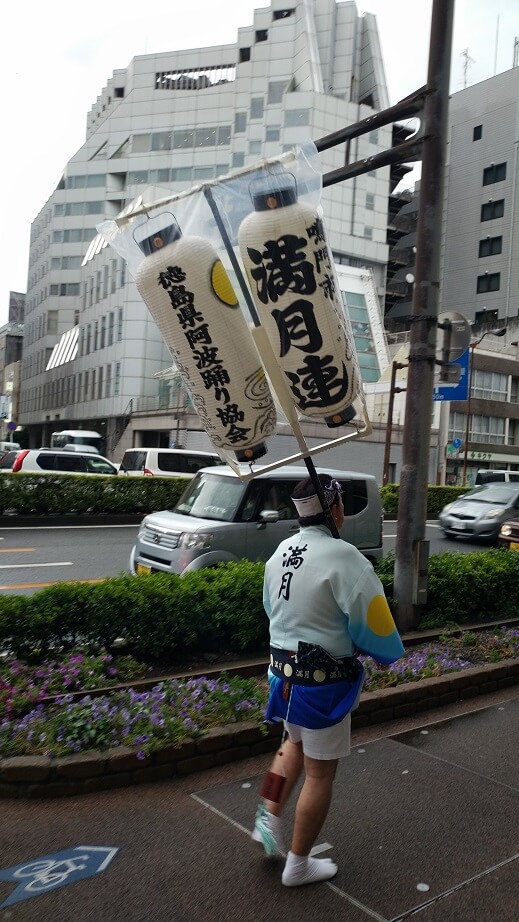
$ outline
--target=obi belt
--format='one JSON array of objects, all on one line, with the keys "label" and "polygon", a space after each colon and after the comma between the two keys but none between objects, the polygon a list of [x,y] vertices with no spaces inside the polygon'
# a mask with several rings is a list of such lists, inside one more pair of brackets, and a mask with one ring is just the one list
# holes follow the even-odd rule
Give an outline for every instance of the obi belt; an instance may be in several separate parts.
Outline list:
[{"label": "obi belt", "polygon": [[270,691],[266,717],[267,721],[283,720],[308,729],[324,729],[342,721],[350,711],[354,710],[358,705],[364,677],[364,668],[359,660],[354,657],[336,659],[317,645],[299,642],[298,653],[271,648],[269,675]]}]

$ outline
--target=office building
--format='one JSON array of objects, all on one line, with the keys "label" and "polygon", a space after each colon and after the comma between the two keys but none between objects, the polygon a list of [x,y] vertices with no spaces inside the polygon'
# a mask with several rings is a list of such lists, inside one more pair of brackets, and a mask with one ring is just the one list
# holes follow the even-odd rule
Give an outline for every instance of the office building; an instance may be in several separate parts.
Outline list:
[{"label": "office building", "polygon": [[[32,224],[26,306],[21,417],[32,445],[47,444],[51,432],[66,425],[100,430],[106,438],[106,452],[117,460],[128,444],[173,444],[181,432],[189,447],[197,447],[196,423],[171,379],[163,374],[172,360],[122,261],[96,237],[96,228],[105,218],[114,218],[146,188],[157,199],[283,152],[304,139],[318,139],[389,105],[375,17],[367,13],[359,17],[355,3],[330,0],[272,0],[271,5],[255,10],[253,22],[239,29],[235,42],[227,45],[138,56],[125,68],[113,72],[88,115],[85,142],[68,163],[59,184]],[[352,277],[365,276],[360,288],[345,282],[344,290],[359,296],[355,309],[362,311],[368,301],[374,319],[385,290],[390,170],[388,166],[323,190],[322,201],[327,229],[337,266]],[[323,173],[392,147],[392,125],[322,153]],[[364,380],[375,380],[389,360],[380,321],[374,334],[357,328]]]}]

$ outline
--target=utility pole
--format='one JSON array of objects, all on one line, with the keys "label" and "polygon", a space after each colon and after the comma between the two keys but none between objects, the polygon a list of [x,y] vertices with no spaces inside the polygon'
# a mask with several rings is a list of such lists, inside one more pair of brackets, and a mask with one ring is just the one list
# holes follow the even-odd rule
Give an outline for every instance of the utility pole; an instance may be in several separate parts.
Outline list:
[{"label": "utility pole", "polygon": [[411,318],[409,361],[403,444],[403,461],[400,480],[395,570],[395,590],[397,625],[404,632],[415,627],[424,611],[427,599],[427,573],[429,545],[425,538],[429,460],[438,315],[441,234],[447,131],[447,122],[454,0],[434,0],[432,14],[427,87],[430,92],[425,101],[423,129],[424,134],[415,273]]}]

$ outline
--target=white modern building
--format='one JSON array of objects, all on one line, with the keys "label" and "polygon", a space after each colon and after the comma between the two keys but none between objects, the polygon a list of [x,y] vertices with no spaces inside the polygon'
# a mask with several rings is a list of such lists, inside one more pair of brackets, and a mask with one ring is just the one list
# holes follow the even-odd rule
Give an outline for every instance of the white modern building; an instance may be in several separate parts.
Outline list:
[{"label": "white modern building", "polygon": [[[254,21],[239,29],[234,43],[221,46],[138,56],[124,69],[114,71],[88,115],[85,142],[68,163],[60,182],[32,225],[26,309],[20,423],[27,428],[31,445],[47,444],[51,432],[69,425],[101,430],[106,435],[106,452],[117,460],[128,444],[171,444],[180,439],[189,447],[207,446],[206,438],[170,379],[162,374],[172,360],[122,261],[102,240],[91,248],[98,224],[121,213],[146,187],[158,199],[292,148],[299,141],[320,138],[389,105],[375,17],[358,14],[356,3],[331,0],[272,0],[271,5],[254,11]],[[345,297],[356,327],[357,344],[364,381],[375,381],[390,361],[377,302],[384,294],[388,247],[386,243],[390,171],[388,166],[323,190],[322,200],[327,230],[344,289],[358,299]],[[391,147],[393,129],[389,126],[321,154],[323,173]]]},{"label": "white modern building", "polygon": [[519,66],[455,93],[450,99],[449,114],[449,139],[444,240],[442,301],[446,309],[461,312],[470,322],[483,323],[503,322],[519,315],[519,211],[518,188],[519,110]]},{"label": "white modern building", "polygon": [[[469,482],[473,482],[477,469],[489,467],[519,469],[519,240],[519,66],[513,68],[454,94],[450,99],[448,157],[446,180],[443,246],[442,309],[461,313],[472,325],[472,383],[467,446],[467,474]],[[448,421],[447,478],[459,482],[465,461],[465,443],[467,431],[467,402],[451,401]],[[506,329],[506,335],[497,339],[490,332]],[[459,452],[451,446],[459,442],[463,445]]]}]

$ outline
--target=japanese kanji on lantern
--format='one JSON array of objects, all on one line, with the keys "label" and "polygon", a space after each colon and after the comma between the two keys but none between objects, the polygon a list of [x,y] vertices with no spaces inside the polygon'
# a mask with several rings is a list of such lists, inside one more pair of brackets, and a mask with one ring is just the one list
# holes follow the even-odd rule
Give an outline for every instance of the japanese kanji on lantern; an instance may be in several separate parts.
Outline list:
[{"label": "japanese kanji on lantern", "polygon": [[345,321],[340,290],[320,210],[298,200],[295,183],[286,172],[284,177],[277,175],[271,185],[255,191],[251,189],[254,210],[242,222],[238,232],[239,248],[254,302],[299,411],[305,416],[322,418],[329,427],[338,427],[350,422],[355,415],[354,402],[362,386],[353,337]]},{"label": "japanese kanji on lantern", "polygon": [[176,363],[198,414],[214,446],[225,451],[233,451],[238,461],[253,461],[266,453],[264,439],[275,431],[276,411],[266,376],[230,280],[217,252],[209,241],[199,236],[184,236],[174,216],[167,212],[154,217],[146,237],[146,224],[139,227],[140,239],[135,238],[144,257],[135,271],[135,283]]}]

